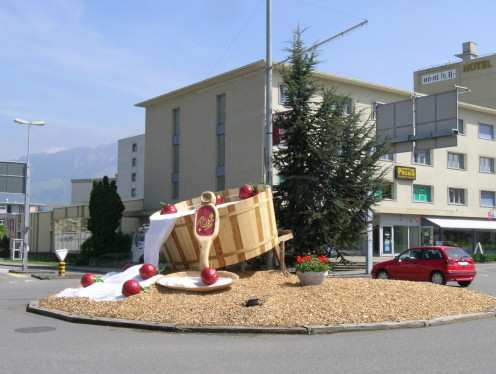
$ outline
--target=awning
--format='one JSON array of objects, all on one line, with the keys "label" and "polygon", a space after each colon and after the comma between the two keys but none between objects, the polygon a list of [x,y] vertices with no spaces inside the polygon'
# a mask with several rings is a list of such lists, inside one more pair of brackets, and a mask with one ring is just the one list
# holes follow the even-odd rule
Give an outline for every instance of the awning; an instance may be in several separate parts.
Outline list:
[{"label": "awning", "polygon": [[442,228],[461,229],[467,229],[490,230],[496,230],[496,220],[482,219],[462,219],[448,218],[428,217],[424,217],[429,221],[438,226]]}]

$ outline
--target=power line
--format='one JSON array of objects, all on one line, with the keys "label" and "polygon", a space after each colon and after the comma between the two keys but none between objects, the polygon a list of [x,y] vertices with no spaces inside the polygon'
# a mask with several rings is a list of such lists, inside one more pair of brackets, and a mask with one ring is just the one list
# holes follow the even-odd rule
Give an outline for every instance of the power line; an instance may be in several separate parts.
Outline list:
[{"label": "power line", "polygon": [[260,1],[253,12],[252,13],[248,18],[241,28],[224,51],[219,59],[214,65],[210,71],[209,70],[208,76],[210,76],[218,65],[223,59],[227,52],[232,46],[237,39],[244,30],[248,24],[252,19],[260,7],[264,0],[260,0]]}]

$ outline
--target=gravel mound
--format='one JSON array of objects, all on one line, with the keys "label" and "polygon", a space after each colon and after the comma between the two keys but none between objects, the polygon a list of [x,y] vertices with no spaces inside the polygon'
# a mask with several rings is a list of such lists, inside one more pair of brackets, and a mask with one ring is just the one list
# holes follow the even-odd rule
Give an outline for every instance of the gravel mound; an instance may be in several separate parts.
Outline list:
[{"label": "gravel mound", "polygon": [[[323,285],[302,287],[295,275],[273,271],[239,272],[240,279],[229,288],[211,293],[198,293],[172,290],[161,286],[152,285],[146,292],[117,301],[94,301],[84,298],[60,298],[53,295],[39,300],[40,307],[59,310],[80,315],[196,326],[267,326],[294,327],[316,325],[331,325],[406,321],[431,319],[439,317],[486,312],[496,307],[496,299],[465,288],[435,285],[430,283],[387,280],[328,278]],[[259,305],[247,307],[245,302],[254,298],[259,299]]]}]

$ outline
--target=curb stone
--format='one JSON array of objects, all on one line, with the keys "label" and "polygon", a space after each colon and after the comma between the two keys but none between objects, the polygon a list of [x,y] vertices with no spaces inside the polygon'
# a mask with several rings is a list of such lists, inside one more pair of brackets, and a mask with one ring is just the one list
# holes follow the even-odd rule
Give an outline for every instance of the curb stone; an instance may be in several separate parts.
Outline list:
[{"label": "curb stone", "polygon": [[261,333],[266,334],[300,334],[315,335],[345,332],[416,328],[433,327],[442,325],[476,320],[487,319],[496,317],[496,307],[488,312],[475,313],[471,314],[440,317],[428,320],[372,323],[335,325],[320,325],[297,327],[272,327],[250,326],[201,326],[181,325],[166,323],[150,322],[100,317],[92,317],[80,315],[52,309],[43,308],[39,306],[39,300],[33,300],[27,306],[26,311],[33,313],[63,320],[68,322],[142,329],[158,331],[186,333],[184,332],[201,333],[240,333],[257,334]]}]

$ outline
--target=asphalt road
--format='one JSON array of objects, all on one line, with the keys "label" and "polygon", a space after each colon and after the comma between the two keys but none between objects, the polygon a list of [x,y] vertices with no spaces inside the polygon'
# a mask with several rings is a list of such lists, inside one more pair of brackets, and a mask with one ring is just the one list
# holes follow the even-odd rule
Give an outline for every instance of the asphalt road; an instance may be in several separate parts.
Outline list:
[{"label": "asphalt road", "polygon": [[[496,319],[489,319],[425,328],[338,333],[326,335],[188,334],[169,333],[71,323],[26,312],[26,305],[31,301],[78,284],[78,279],[39,280],[29,277],[13,277],[0,268],[0,373],[152,373],[275,373],[379,373],[494,373],[496,369],[494,350],[496,339]],[[478,276],[469,288],[496,296],[496,264],[478,266]]]}]

